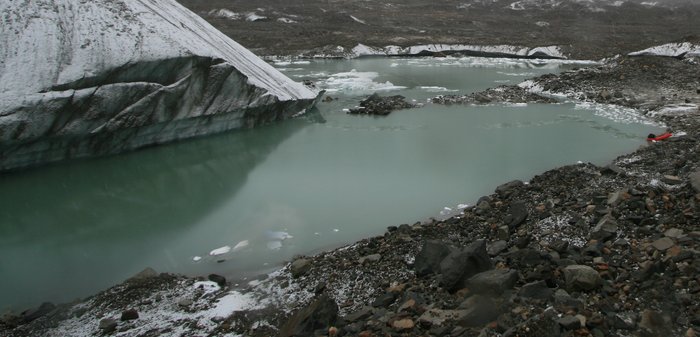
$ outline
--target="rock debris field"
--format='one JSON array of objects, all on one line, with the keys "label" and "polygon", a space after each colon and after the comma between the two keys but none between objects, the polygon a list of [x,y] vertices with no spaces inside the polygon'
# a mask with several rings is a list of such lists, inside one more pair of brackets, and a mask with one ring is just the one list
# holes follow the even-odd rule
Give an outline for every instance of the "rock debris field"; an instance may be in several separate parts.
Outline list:
[{"label": "rock debris field", "polygon": [[58,305],[46,304],[23,313],[7,314],[0,321],[0,336],[66,336],[70,335],[165,336],[596,336],[696,336],[700,326],[700,261],[697,248],[700,241],[700,110],[700,69],[697,58],[621,57],[590,67],[532,79],[519,86],[465,95],[467,104],[505,100],[513,97],[521,102],[554,97],[629,107],[659,123],[663,123],[675,136],[666,141],[653,142],[602,167],[584,163],[557,168],[533,177],[528,182],[512,181],[496,187],[493,194],[482,197],[460,214],[449,219],[388,227],[385,234],[313,256],[300,256],[280,270],[251,281],[226,280],[216,275],[198,279],[149,271],[81,302]]}]

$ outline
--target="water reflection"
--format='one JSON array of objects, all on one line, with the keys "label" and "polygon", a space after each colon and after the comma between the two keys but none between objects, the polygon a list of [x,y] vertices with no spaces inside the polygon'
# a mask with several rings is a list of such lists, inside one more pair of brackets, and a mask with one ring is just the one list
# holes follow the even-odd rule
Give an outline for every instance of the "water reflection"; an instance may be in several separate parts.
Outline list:
[{"label": "water reflection", "polygon": [[306,119],[295,120],[272,126],[264,134],[254,131],[240,131],[106,158],[68,163],[0,177],[0,276],[0,308],[10,304],[22,306],[46,299],[62,301],[107,287],[146,267],[145,260],[158,266],[182,263],[173,259],[170,243],[225,201],[234,198],[252,170],[283,141],[309,123],[323,120],[317,112]]}]

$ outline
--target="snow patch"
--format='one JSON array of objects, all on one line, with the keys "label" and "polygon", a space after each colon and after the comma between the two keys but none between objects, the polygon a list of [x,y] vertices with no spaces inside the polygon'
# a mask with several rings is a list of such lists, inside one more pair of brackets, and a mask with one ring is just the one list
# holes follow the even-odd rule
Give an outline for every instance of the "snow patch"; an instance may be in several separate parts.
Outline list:
[{"label": "snow patch", "polygon": [[656,56],[679,57],[684,56],[689,57],[696,56],[700,56],[700,45],[695,44],[687,42],[681,43],[670,43],[652,47],[639,51],[634,52],[627,54],[630,56]]},{"label": "snow patch", "polygon": [[215,9],[208,12],[208,15],[215,17],[233,20],[237,20],[241,19],[241,14],[232,11],[228,9]]},{"label": "snow patch", "polygon": [[658,116],[681,115],[688,114],[696,112],[700,112],[698,104],[686,103],[685,104],[669,105],[656,110],[650,112],[649,116],[653,117]]},{"label": "snow patch", "polygon": [[251,12],[246,14],[246,21],[252,22],[266,20],[268,19],[268,17],[259,15],[258,14],[254,12]]},{"label": "snow patch", "polygon": [[283,17],[282,18],[278,18],[277,21],[280,22],[288,24],[291,24],[298,23],[298,22],[292,19]]}]

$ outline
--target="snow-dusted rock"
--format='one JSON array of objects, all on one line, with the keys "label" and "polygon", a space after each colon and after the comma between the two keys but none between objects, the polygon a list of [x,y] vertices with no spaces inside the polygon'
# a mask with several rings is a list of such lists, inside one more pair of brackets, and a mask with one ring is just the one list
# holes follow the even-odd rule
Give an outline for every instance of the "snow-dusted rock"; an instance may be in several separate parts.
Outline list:
[{"label": "snow-dusted rock", "polygon": [[566,59],[566,57],[558,46],[551,46],[531,48],[521,46],[505,45],[475,45],[453,44],[432,44],[403,47],[398,46],[372,47],[363,44],[359,44],[352,49],[348,57],[355,57],[373,55],[385,55],[389,56],[398,55],[416,55],[427,52],[433,53],[444,52],[455,52],[470,53],[476,55],[527,58],[551,58]]},{"label": "snow-dusted rock", "polygon": [[687,42],[681,43],[670,43],[649,48],[640,51],[634,52],[627,54],[630,56],[656,56],[679,57],[687,57],[700,56],[700,45]]},{"label": "snow-dusted rock", "polygon": [[174,0],[38,0],[29,2],[1,1],[0,50],[0,171],[70,158],[116,153],[148,145],[257,125],[291,116],[311,107],[318,95],[301,84],[294,82]]}]

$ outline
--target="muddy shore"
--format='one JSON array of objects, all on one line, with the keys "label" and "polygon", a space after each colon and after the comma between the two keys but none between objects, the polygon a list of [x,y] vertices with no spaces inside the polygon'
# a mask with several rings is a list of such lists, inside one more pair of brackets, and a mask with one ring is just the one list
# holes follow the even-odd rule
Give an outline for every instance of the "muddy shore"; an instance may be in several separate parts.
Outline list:
[{"label": "muddy shore", "polygon": [[23,313],[5,314],[0,320],[0,335],[5,336],[368,336],[695,336],[700,326],[700,264],[698,248],[700,226],[700,60],[657,57],[620,57],[595,66],[532,79],[518,86],[453,97],[452,104],[477,104],[500,101],[545,101],[554,98],[628,107],[666,126],[675,136],[663,142],[652,142],[632,153],[620,156],[605,168],[583,163],[549,170],[525,182],[507,182],[458,215],[446,220],[387,227],[386,234],[313,256],[299,257],[279,271],[247,283],[228,281],[214,274],[200,279],[147,271],[108,290],[76,303],[59,305],[46,304]]}]

